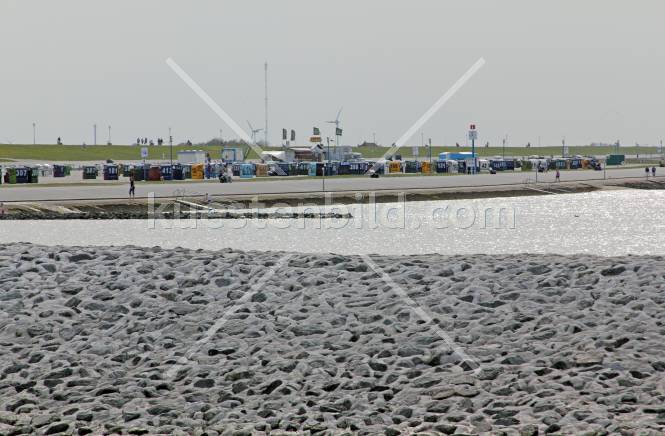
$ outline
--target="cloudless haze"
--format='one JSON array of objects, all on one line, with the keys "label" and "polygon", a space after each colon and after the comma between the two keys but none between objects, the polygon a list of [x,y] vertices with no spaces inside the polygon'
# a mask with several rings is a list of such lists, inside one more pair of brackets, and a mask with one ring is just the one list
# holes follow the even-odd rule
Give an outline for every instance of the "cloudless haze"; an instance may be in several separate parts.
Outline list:
[{"label": "cloudless haze", "polygon": [[[298,142],[303,143],[314,125],[321,128],[323,136],[334,136],[334,126],[324,122],[333,119],[342,105],[343,143],[354,144],[374,139],[386,146],[395,141],[481,56],[488,62],[423,128],[423,133],[437,145],[466,144],[466,131],[471,121],[479,127],[479,143],[498,146],[505,134],[509,145],[560,145],[564,135],[570,145],[620,141],[627,145],[653,145],[663,138],[665,59],[663,41],[664,2],[656,0],[631,2],[506,0],[502,1],[347,1],[180,1],[0,0],[0,142],[33,143],[33,121],[37,124],[37,143],[54,143],[59,135],[67,143],[93,143],[93,124],[97,124],[97,143],[105,143],[111,125],[113,143],[131,143],[139,136],[167,138],[171,126],[175,141],[203,141],[219,135],[220,128],[226,140],[237,137],[167,66],[164,59],[171,57],[189,74],[244,128],[248,119],[257,129],[264,125],[264,61],[269,62],[269,141],[273,145],[281,144],[281,128],[296,129]],[[409,143],[420,144],[418,132]]]}]

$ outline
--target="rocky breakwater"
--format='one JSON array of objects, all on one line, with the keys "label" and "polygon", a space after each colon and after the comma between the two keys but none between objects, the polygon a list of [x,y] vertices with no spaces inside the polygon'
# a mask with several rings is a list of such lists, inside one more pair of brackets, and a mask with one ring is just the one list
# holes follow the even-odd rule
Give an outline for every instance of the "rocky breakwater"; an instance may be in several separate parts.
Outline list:
[{"label": "rocky breakwater", "polygon": [[[0,245],[0,434],[281,434],[625,434],[661,434],[665,429],[665,259],[652,257],[599,258],[588,256],[456,256],[372,257],[381,275],[361,257],[234,251],[214,252],[130,247],[102,248],[13,245]],[[423,309],[432,320],[422,319]]]}]

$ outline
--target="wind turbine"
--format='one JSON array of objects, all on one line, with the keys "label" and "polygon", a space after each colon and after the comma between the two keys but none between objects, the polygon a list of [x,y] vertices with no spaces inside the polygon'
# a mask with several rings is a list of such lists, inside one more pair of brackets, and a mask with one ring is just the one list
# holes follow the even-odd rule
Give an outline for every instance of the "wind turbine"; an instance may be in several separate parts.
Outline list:
[{"label": "wind turbine", "polygon": [[252,142],[255,143],[256,143],[256,134],[264,130],[265,129],[254,129],[249,121],[247,121],[249,127],[251,132]]},{"label": "wind turbine", "polygon": [[335,124],[336,128],[336,132],[337,134],[337,129],[339,129],[340,121],[340,117],[343,107],[341,107],[338,112],[335,120],[333,121],[326,121],[326,123]]},{"label": "wind turbine", "polygon": [[340,126],[340,117],[343,107],[340,107],[335,120],[333,121],[326,121],[326,123],[334,124],[335,126],[335,136],[336,138],[335,143],[335,147],[340,144],[339,143],[339,138],[342,134],[342,131],[339,126]]}]

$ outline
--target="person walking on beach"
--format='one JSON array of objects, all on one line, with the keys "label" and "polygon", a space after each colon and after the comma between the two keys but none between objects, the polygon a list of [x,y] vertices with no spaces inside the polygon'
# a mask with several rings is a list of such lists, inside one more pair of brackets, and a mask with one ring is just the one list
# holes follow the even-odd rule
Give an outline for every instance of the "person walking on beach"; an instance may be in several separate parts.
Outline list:
[{"label": "person walking on beach", "polygon": [[560,182],[560,172],[558,168],[556,169],[555,178],[556,182]]},{"label": "person walking on beach", "polygon": [[645,170],[646,177],[648,180],[649,174],[649,167],[647,166],[646,165]]},{"label": "person walking on beach", "polygon": [[656,173],[656,167],[654,166],[653,165],[651,169],[652,175],[655,179]]},{"label": "person walking on beach", "polygon": [[135,196],[135,182],[134,177],[132,174],[130,177],[130,181],[129,196],[132,198],[136,197]]}]

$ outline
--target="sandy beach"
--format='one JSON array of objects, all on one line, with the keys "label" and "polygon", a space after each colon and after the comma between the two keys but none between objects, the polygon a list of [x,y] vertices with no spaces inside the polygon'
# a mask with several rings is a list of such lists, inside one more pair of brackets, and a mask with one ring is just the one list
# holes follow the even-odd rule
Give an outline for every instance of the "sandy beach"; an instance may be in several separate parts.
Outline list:
[{"label": "sandy beach", "polygon": [[61,247],[14,244],[0,246],[0,434],[254,434],[268,432],[272,434],[564,434],[661,434],[665,428],[664,355],[665,258],[659,257],[619,257],[523,255],[501,256],[371,256],[371,264],[361,257],[270,252],[210,251],[128,247],[105,248]]}]

